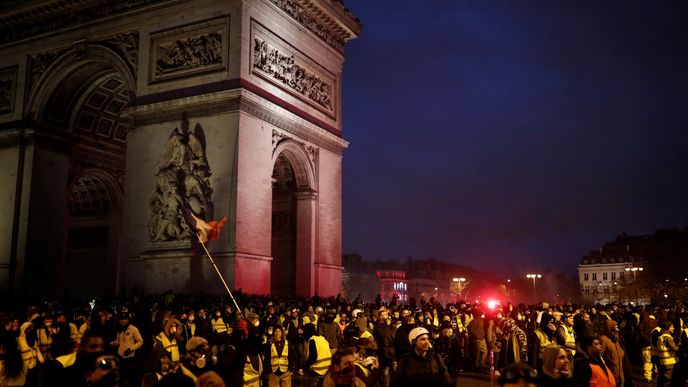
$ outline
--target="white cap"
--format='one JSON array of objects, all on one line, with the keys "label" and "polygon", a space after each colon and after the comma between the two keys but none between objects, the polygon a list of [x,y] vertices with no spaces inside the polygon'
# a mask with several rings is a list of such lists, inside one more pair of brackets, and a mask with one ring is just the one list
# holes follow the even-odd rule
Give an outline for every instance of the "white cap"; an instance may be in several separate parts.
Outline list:
[{"label": "white cap", "polygon": [[357,318],[355,317],[359,316],[357,315],[363,311],[360,309],[354,309],[352,312],[352,317]]},{"label": "white cap", "polygon": [[408,337],[410,345],[411,344],[419,337],[423,335],[429,335],[429,331],[426,328],[422,327],[416,327],[410,331]]}]

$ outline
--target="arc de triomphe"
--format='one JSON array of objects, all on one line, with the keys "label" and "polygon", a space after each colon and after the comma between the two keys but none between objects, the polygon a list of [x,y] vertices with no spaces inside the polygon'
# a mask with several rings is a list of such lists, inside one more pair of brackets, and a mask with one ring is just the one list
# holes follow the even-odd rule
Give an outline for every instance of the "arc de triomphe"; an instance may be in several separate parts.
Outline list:
[{"label": "arc de triomphe", "polygon": [[0,5],[0,242],[0,283],[3,293],[66,294],[80,296],[128,292],[135,287],[147,292],[178,291],[221,292],[223,288],[181,214],[184,206],[204,220],[229,218],[218,240],[207,245],[231,287],[258,294],[333,295],[341,289],[341,194],[342,154],[348,143],[342,138],[341,85],[345,43],[360,34],[361,23],[338,0],[10,0]]}]

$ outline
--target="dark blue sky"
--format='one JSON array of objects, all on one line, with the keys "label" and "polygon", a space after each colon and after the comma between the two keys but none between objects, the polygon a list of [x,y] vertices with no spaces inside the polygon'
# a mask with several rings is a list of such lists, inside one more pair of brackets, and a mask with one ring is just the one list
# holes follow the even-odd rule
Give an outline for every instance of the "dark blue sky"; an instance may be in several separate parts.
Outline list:
[{"label": "dark blue sky", "polygon": [[363,22],[361,37],[347,44],[343,86],[343,134],[350,144],[344,155],[343,220],[344,253],[360,253],[365,259],[436,258],[512,275],[531,270],[573,270],[582,256],[620,233],[645,234],[659,228],[683,228],[688,226],[688,2],[570,1],[469,1],[435,0],[393,2],[385,1],[349,0],[344,3]]}]

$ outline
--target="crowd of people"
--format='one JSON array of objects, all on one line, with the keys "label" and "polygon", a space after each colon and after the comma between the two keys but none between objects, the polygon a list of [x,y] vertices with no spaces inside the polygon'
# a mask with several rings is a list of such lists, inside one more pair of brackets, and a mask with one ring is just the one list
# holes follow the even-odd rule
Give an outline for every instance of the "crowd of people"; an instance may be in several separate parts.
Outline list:
[{"label": "crowd of people", "polygon": [[614,304],[602,306],[558,305],[485,305],[460,302],[443,306],[431,299],[408,303],[352,300],[341,297],[284,298],[252,296],[237,292],[235,301],[226,297],[173,294],[150,296],[137,295],[125,300],[100,299],[77,305],[59,302],[0,305],[0,386],[292,386],[441,386],[466,385],[464,375],[484,375],[503,386],[631,386],[641,380],[663,386],[685,386],[688,371],[688,316],[681,303],[666,307],[634,307]]}]

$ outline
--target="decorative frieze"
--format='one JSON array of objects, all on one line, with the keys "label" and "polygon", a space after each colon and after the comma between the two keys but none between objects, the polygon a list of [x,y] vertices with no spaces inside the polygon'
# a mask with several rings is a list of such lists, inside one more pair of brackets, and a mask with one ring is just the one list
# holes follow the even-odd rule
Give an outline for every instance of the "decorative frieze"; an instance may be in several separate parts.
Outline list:
[{"label": "decorative frieze", "polygon": [[253,53],[251,60],[251,69],[252,73],[300,97],[332,118],[336,118],[335,101],[337,92],[336,77],[258,23],[252,19],[252,31]]},{"label": "decorative frieze", "polygon": [[172,131],[158,162],[156,177],[156,188],[150,200],[151,217],[148,226],[149,237],[151,242],[164,242],[186,240],[194,234],[183,218],[183,208],[188,209],[200,218],[206,218],[212,191],[209,180],[211,173],[205,155],[205,136],[201,127],[197,124],[194,131],[176,128]]},{"label": "decorative frieze", "polygon": [[17,87],[17,78],[18,66],[13,66],[0,69],[0,115],[10,114],[14,112],[16,91]]},{"label": "decorative frieze", "polygon": [[185,77],[226,69],[227,61],[227,40],[229,18],[224,18],[151,34],[151,67],[149,71],[149,82],[158,82],[174,78]]},{"label": "decorative frieze", "polygon": [[272,145],[273,155],[277,148],[280,143],[286,140],[291,140],[296,142],[300,144],[303,148],[309,159],[311,163],[315,164],[317,159],[318,151],[318,147],[304,142],[294,138],[286,134],[276,130],[273,130],[272,135]]},{"label": "decorative frieze", "polygon": [[29,55],[30,72],[29,79],[29,90],[33,89],[46,71],[59,57],[69,50],[69,48],[62,48],[56,50],[48,51]]},{"label": "decorative frieze", "polygon": [[310,12],[296,0],[269,0],[275,5],[304,27],[317,36],[327,44],[341,54],[344,53],[345,40],[343,36],[337,35],[329,28],[318,20],[318,18]]}]

